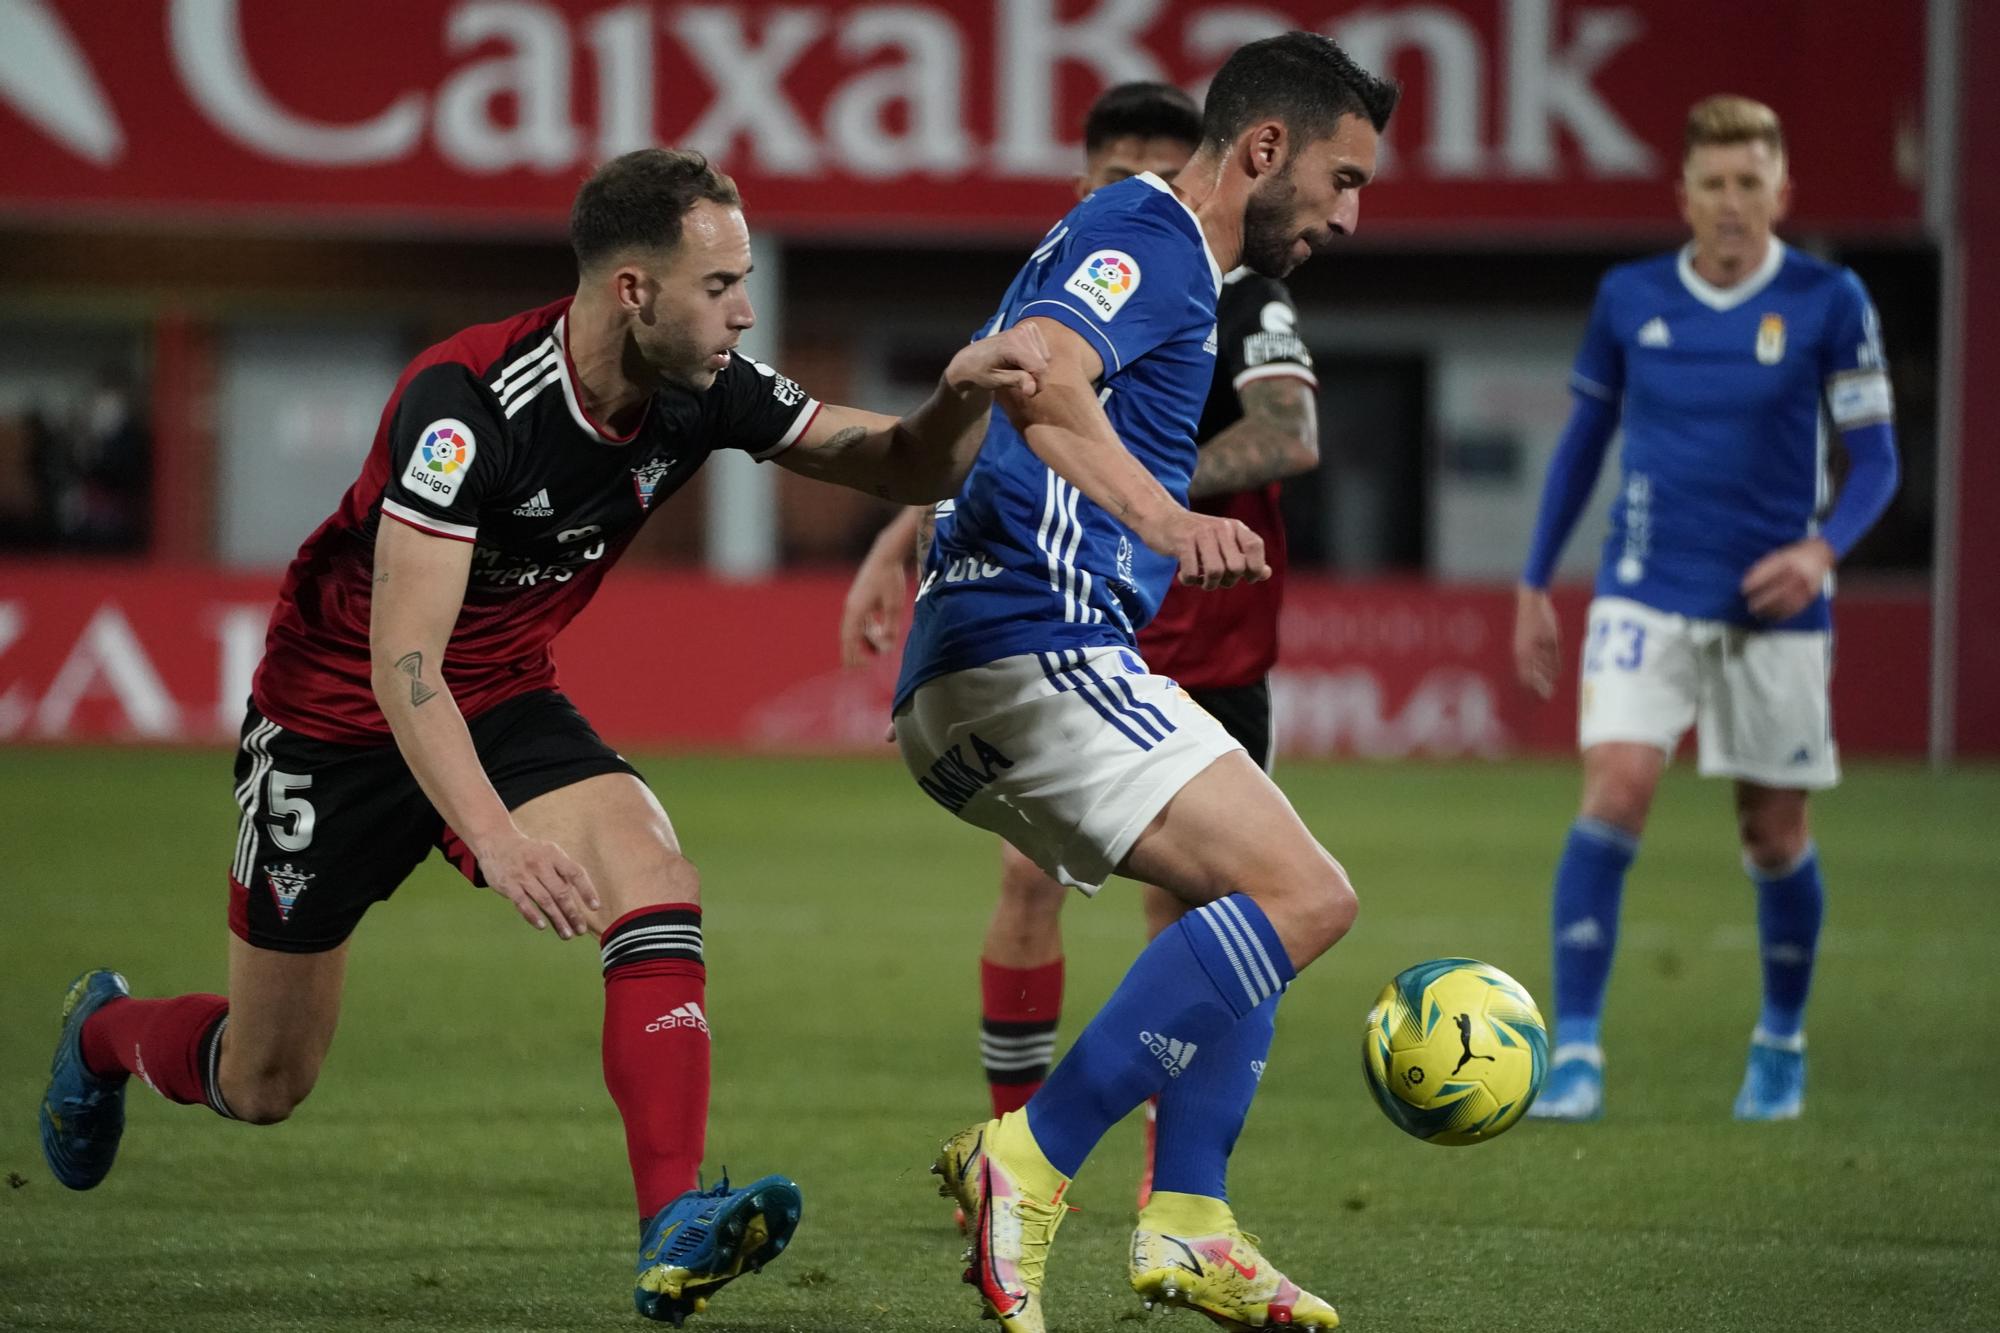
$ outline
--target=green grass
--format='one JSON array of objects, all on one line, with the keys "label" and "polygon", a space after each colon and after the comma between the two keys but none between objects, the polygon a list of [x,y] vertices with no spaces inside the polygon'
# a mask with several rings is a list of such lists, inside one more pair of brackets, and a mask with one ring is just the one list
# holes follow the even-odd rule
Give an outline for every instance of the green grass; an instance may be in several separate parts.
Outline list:
[{"label": "green grass", "polygon": [[[1725,787],[1671,776],[1632,880],[1608,1024],[1610,1118],[1596,1126],[1524,1125],[1489,1146],[1443,1150],[1400,1136],[1371,1105],[1358,1078],[1359,1023],[1376,990],[1401,966],[1442,953],[1480,956],[1547,990],[1546,882],[1574,797],[1569,765],[1289,767],[1284,784],[1363,894],[1358,930],[1294,987],[1232,1180],[1239,1215],[1292,1275],[1338,1304],[1352,1329],[1962,1329],[1994,1326],[2000,1152],[1988,1117],[2000,1094],[1991,968],[2000,938],[2000,772],[1937,779],[1908,768],[1861,768],[1815,808],[1832,894],[1814,1009],[1810,1114],[1795,1125],[1737,1126],[1728,1118],[1757,992],[1751,894],[1738,872]],[[0,1178],[0,1329],[240,1330],[630,1328],[631,1205],[618,1122],[599,1080],[595,956],[530,930],[434,862],[361,928],[339,1037],[317,1092],[287,1125],[254,1130],[135,1091],[118,1171],[94,1194],[65,1193],[42,1167],[32,1128],[62,988],[85,965],[117,965],[143,994],[223,987],[223,882],[232,822],[227,757],[215,754],[0,750]],[[959,1243],[923,1169],[936,1139],[980,1113],[974,957],[995,871],[991,842],[932,808],[888,763],[675,758],[645,764],[705,878],[716,1079],[709,1159],[741,1176],[782,1169],[805,1184],[808,1217],[791,1252],[696,1321],[707,1330],[974,1330],[975,1300],[957,1281]],[[1081,1179],[1052,1268],[1050,1304],[1057,1330],[1115,1330],[1141,1317],[1122,1268],[1138,1139],[1130,1122],[1107,1138]],[[1070,1032],[1102,1000],[1137,948],[1135,895],[1118,884],[1069,908]]]}]

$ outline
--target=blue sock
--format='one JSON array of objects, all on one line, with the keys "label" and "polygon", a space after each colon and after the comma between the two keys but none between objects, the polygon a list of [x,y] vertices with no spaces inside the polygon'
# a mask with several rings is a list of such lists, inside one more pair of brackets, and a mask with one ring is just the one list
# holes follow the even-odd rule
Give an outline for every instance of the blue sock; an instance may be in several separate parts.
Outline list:
[{"label": "blue sock", "polygon": [[1556,874],[1553,897],[1553,945],[1556,1001],[1556,1045],[1598,1045],[1600,1018],[1614,955],[1624,877],[1638,850],[1638,836],[1603,821],[1581,816],[1572,824]]},{"label": "blue sock", "polygon": [[1782,1039],[1796,1037],[1801,1033],[1823,912],[1823,886],[1815,847],[1809,844],[1799,860],[1786,870],[1775,874],[1747,867],[1758,894],[1758,918],[1765,995],[1758,1026],[1765,1035]]},{"label": "blue sock", "polygon": [[1211,1058],[1234,1026],[1280,992],[1295,974],[1275,929],[1251,897],[1236,893],[1191,912],[1148,944],[1102,1009],[1094,1016],[1027,1107],[1029,1127],[1046,1158],[1065,1176],[1074,1176],[1089,1153],[1113,1124],[1188,1070],[1197,1058]]},{"label": "blue sock", "polygon": [[1226,1199],[1227,1165],[1259,1085],[1275,1030],[1275,1015],[1281,996],[1275,994],[1201,1052],[1200,1061],[1178,1078],[1170,1078],[1160,1095],[1156,1128],[1154,1189]]}]

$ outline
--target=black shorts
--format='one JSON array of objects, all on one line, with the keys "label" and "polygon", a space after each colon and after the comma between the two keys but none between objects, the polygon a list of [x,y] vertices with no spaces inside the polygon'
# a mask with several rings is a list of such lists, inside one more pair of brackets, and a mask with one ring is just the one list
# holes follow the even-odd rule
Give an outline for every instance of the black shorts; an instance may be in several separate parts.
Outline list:
[{"label": "black shorts", "polygon": [[1244,746],[1252,760],[1268,773],[1274,760],[1269,681],[1267,677],[1251,685],[1214,689],[1189,689],[1190,697],[1217,720],[1231,736]]},{"label": "black shorts", "polygon": [[[331,950],[347,939],[370,906],[389,897],[433,849],[443,850],[475,884],[481,882],[470,854],[426,798],[394,742],[378,746],[341,745],[297,736],[265,718],[252,703],[246,717],[235,768],[236,800],[243,812],[231,869],[230,928],[256,948],[302,953]],[[467,723],[481,766],[509,810],[547,793],[600,774],[638,772],[603,741],[563,694],[545,689],[507,700]]]}]

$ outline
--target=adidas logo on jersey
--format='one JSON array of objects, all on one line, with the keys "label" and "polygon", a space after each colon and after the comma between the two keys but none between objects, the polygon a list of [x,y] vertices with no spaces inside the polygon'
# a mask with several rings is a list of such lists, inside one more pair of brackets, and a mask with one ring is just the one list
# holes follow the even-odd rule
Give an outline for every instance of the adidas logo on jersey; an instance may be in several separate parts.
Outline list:
[{"label": "adidas logo on jersey", "polygon": [[1196,1045],[1163,1035],[1144,1031],[1139,1034],[1140,1042],[1158,1058],[1171,1076],[1177,1078],[1187,1069],[1195,1055],[1197,1049]]},{"label": "adidas logo on jersey", "polygon": [[704,1033],[709,1033],[709,1025],[699,1004],[692,1001],[675,1007],[668,1013],[661,1016],[644,1029],[648,1034],[679,1029],[697,1029]]},{"label": "adidas logo on jersey", "polygon": [[554,512],[547,489],[543,488],[512,511],[515,516],[535,518],[551,517]]},{"label": "adidas logo on jersey", "polygon": [[1672,338],[1667,326],[1662,318],[1654,317],[1641,327],[1636,336],[1636,341],[1639,346],[1653,348],[1666,348],[1672,346]]}]

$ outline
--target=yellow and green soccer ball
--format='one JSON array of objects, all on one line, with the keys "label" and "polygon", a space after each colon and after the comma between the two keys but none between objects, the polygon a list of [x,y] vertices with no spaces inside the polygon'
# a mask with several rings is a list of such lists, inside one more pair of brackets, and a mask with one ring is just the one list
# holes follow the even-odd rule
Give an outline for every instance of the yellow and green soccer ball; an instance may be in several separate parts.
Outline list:
[{"label": "yellow and green soccer ball", "polygon": [[1363,1071],[1372,1094],[1389,1119],[1405,1132],[1431,1143],[1456,1146],[1482,1142],[1501,1134],[1521,1118],[1541,1086],[1548,1065],[1548,1035],[1537,1005],[1524,987],[1497,968],[1467,958],[1445,958],[1419,964],[1400,973],[1386,986],[1368,1014],[1363,1047]]}]

